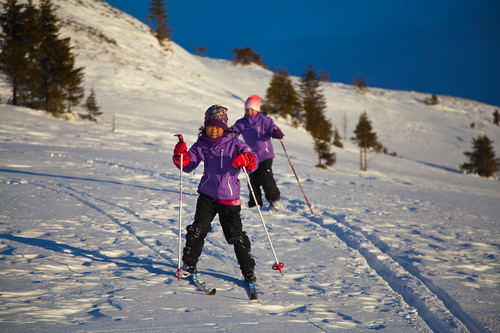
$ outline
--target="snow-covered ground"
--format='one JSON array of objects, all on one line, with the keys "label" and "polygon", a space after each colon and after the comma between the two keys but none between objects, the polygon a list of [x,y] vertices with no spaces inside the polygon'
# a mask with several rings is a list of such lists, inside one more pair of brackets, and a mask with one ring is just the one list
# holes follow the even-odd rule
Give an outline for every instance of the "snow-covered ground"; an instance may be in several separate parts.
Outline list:
[{"label": "snow-covered ground", "polygon": [[[271,268],[274,262],[257,210],[242,207],[244,227],[250,237],[257,264],[259,301],[249,302],[232,248],[226,243],[216,218],[199,264],[200,280],[217,289],[216,296],[204,296],[185,280],[177,281],[179,194],[179,173],[170,160],[177,133],[182,133],[189,145],[195,142],[205,109],[214,103],[228,106],[230,124],[243,115],[243,100],[252,93],[264,96],[272,73],[258,67],[236,67],[227,61],[193,56],[172,42],[170,51],[163,50],[142,23],[98,0],[54,0],[64,26],[62,36],[71,36],[79,66],[85,66],[87,92],[94,86],[103,115],[100,122],[56,120],[37,111],[0,104],[0,332],[130,332],[246,331],[255,332],[363,332],[377,330],[388,332],[500,332],[500,227],[500,182],[460,173],[458,166],[466,160],[462,152],[471,150],[471,139],[485,133],[494,142],[496,153],[500,152],[500,130],[490,122],[496,107],[449,96],[439,96],[441,106],[431,107],[421,102],[431,94],[371,88],[365,96],[357,93],[349,86],[330,82],[323,86],[328,105],[327,115],[343,135],[344,117],[349,138],[360,115],[365,109],[383,145],[398,156],[369,154],[368,172],[359,172],[359,150],[347,140],[343,150],[337,149],[337,164],[329,171],[315,169],[316,159],[310,136],[281,119],[275,119],[285,134],[284,142],[315,214],[311,215],[279,142],[275,142],[274,172],[286,208],[282,214],[273,214],[266,205],[262,211],[279,260],[285,263],[282,276]],[[193,219],[200,171],[183,175],[183,227]],[[7,84],[1,83],[0,94],[4,99],[10,93]],[[247,201],[248,193],[243,185],[242,199]],[[111,131],[113,114],[117,130]]]}]

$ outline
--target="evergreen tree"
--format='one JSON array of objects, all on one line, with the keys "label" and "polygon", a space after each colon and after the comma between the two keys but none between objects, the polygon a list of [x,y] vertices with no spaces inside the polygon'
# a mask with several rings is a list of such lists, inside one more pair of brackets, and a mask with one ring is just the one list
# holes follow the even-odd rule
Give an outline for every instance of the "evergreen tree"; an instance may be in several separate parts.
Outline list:
[{"label": "evergreen tree", "polygon": [[195,54],[199,56],[206,57],[207,55],[207,48],[203,46],[195,46],[194,49]]},{"label": "evergreen tree", "polygon": [[325,119],[324,112],[326,108],[326,99],[322,93],[320,80],[311,65],[309,64],[308,68],[302,76],[300,80],[300,89],[302,104],[304,111],[305,128],[314,136],[322,139],[326,141],[331,141],[332,131],[330,122]]},{"label": "evergreen tree", "polygon": [[327,166],[332,166],[335,162],[335,153],[330,152],[332,137],[333,132],[331,123],[325,118],[324,111],[326,108],[326,99],[320,90],[321,86],[321,82],[310,63],[300,80],[300,91],[304,112],[305,127],[313,136],[315,143],[315,150],[318,154],[318,167],[325,167],[323,160]]},{"label": "evergreen tree", "polygon": [[321,73],[321,80],[324,82],[330,82],[330,78],[327,72],[323,69],[322,69],[320,73]]},{"label": "evergreen tree", "polygon": [[249,65],[253,63],[258,65],[264,68],[267,68],[267,65],[263,63],[263,62],[262,58],[249,47],[238,49],[240,48],[234,48],[233,50],[234,56],[232,60],[233,63],[236,64]]},{"label": "evergreen tree", "polygon": [[318,153],[318,157],[319,161],[317,167],[320,168],[325,169],[328,167],[326,166],[331,166],[335,164],[336,162],[336,155],[330,151],[330,145],[329,143],[325,141],[320,139],[314,138],[314,147],[316,152]]},{"label": "evergreen tree", "polygon": [[500,171],[500,159],[495,158],[495,153],[492,144],[491,140],[486,135],[480,136],[476,139],[473,139],[472,144],[473,152],[464,152],[464,155],[469,158],[469,162],[463,164],[459,166],[461,170],[467,173],[476,173],[481,176],[485,177],[489,177],[494,176],[495,172]]},{"label": "evergreen tree", "polygon": [[97,121],[97,117],[103,113],[101,111],[100,113],[100,108],[97,103],[97,101],[95,95],[94,89],[92,88],[90,94],[87,99],[85,104],[85,108],[87,112],[87,119],[93,121]]},{"label": "evergreen tree", "polygon": [[39,10],[30,1],[25,5],[25,9],[24,13],[27,19],[24,23],[23,34],[28,47],[24,57],[28,60],[27,61],[22,89],[20,93],[19,105],[35,108],[40,108],[40,104],[35,93],[40,90],[42,85],[43,71],[39,64],[39,50],[41,41],[43,37],[40,33],[38,26],[39,18]]},{"label": "evergreen tree", "polygon": [[161,45],[165,40],[171,40],[171,30],[167,24],[168,20],[168,16],[166,6],[164,0],[150,0],[150,5],[149,12],[151,14],[147,17],[153,21],[154,27],[155,35]]},{"label": "evergreen tree", "polygon": [[[84,96],[84,90],[81,85],[84,77],[83,68],[74,68],[74,65],[70,65],[72,69],[69,72],[69,77],[65,81],[64,86],[63,84],[64,97],[66,101],[67,107],[67,112],[71,111],[71,107],[78,105],[81,100]],[[74,61],[70,62],[74,64]]]},{"label": "evergreen tree", "polygon": [[343,149],[343,144],[341,140],[341,137],[337,128],[335,128],[334,132],[333,145],[342,149]]},{"label": "evergreen tree", "polygon": [[353,141],[358,143],[358,145],[360,148],[360,169],[366,172],[367,168],[367,150],[372,149],[379,152],[383,149],[382,145],[378,142],[376,133],[373,131],[371,123],[365,110],[360,116],[358,123],[354,131],[355,137],[352,138]]},{"label": "evergreen tree", "polygon": [[368,86],[366,81],[360,74],[357,79],[355,78],[353,78],[353,85],[358,92],[362,94],[365,94],[367,90]]},{"label": "evergreen tree", "polygon": [[[59,39],[59,21],[56,16],[50,0],[41,0],[37,27],[40,35],[40,42],[37,51],[36,60],[39,66],[42,70],[41,86],[37,93],[40,105],[40,108],[44,109],[56,116],[60,115],[64,111],[67,93],[77,88],[81,83],[82,79],[81,75],[74,76],[82,71],[74,69],[74,59],[71,53],[70,41],[69,38],[63,39]],[[74,99],[78,99],[77,94],[72,93],[70,105],[75,105]]]},{"label": "evergreen tree", "polygon": [[493,119],[494,117],[493,121],[495,125],[500,126],[500,115],[498,111],[499,110],[495,110],[493,114]]},{"label": "evergreen tree", "polygon": [[438,105],[440,104],[438,96],[434,94],[432,94],[431,97],[425,99],[424,102],[427,105]]},{"label": "evergreen tree", "polygon": [[300,98],[293,85],[289,75],[286,69],[278,69],[274,71],[269,87],[267,89],[265,101],[262,106],[262,110],[270,114],[277,114],[280,116],[285,118],[290,115],[295,125],[301,122],[301,109]]},{"label": "evergreen tree", "polygon": [[12,104],[18,105],[18,97],[23,85],[25,85],[25,72],[29,65],[29,60],[25,56],[28,51],[29,45],[26,37],[27,33],[26,29],[28,20],[25,11],[25,6],[17,3],[17,0],[9,0],[2,4],[2,11],[0,14],[0,24],[1,28],[0,35],[0,71],[6,75],[12,87]]}]

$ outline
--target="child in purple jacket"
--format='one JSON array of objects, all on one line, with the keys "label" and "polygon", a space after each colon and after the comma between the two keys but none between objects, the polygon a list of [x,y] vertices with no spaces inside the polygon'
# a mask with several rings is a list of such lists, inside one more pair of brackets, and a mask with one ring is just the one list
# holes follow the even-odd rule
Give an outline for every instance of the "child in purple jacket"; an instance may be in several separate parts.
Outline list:
[{"label": "child in purple jacket", "polygon": [[192,274],[197,274],[196,265],[201,254],[205,239],[211,228],[211,223],[217,214],[227,242],[234,245],[234,250],[241,270],[246,282],[256,282],[256,277],[254,271],[255,263],[251,253],[251,244],[249,238],[243,230],[240,215],[241,206],[240,193],[240,183],[238,177],[242,167],[246,167],[249,173],[256,169],[258,162],[250,147],[234,135],[227,126],[228,119],[226,107],[214,105],[206,110],[204,125],[200,130],[199,138],[188,151],[184,141],[178,142],[174,150],[173,162],[180,169],[180,157],[183,156],[183,171],[188,173],[194,170],[203,160],[204,164],[204,172],[198,187],[199,197],[197,201],[195,217],[193,223],[187,227],[186,244],[183,251],[183,269]]},{"label": "child in purple jacket", "polygon": [[252,149],[256,153],[259,160],[259,164],[258,169],[249,176],[251,184],[258,202],[256,204],[252,196],[248,203],[249,207],[253,207],[257,204],[263,206],[261,187],[263,188],[266,198],[270,204],[272,210],[277,211],[282,209],[282,205],[280,201],[280,192],[276,184],[272,171],[272,163],[275,156],[271,140],[271,138],[282,139],[284,135],[271,118],[267,116],[264,112],[260,112],[260,97],[257,95],[252,95],[245,101],[245,116],[237,121],[232,128],[237,135],[242,135],[244,140]]}]

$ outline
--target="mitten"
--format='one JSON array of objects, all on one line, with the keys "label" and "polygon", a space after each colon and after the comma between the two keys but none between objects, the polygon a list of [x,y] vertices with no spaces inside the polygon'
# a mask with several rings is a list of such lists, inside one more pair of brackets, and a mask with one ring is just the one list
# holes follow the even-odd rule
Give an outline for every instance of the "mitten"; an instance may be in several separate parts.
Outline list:
[{"label": "mitten", "polygon": [[232,162],[233,167],[237,168],[242,167],[248,167],[250,162],[249,158],[243,153],[244,154],[240,154],[235,157]]},{"label": "mitten", "polygon": [[280,139],[280,140],[283,139],[284,135],[280,129],[276,127],[273,128],[272,136],[273,138]]},{"label": "mitten", "polygon": [[176,145],[174,149],[174,155],[179,155],[183,154],[187,152],[187,147],[185,142],[183,141],[179,141]]},{"label": "mitten", "polygon": [[247,152],[240,154],[235,157],[232,162],[233,167],[237,168],[242,167],[244,167],[250,170],[254,169],[256,164],[256,160],[253,154],[248,152]]},{"label": "mitten", "polygon": [[176,145],[174,149],[173,156],[173,163],[177,166],[175,167],[180,168],[181,166],[180,161],[181,163],[181,156],[183,156],[183,163],[182,167],[184,168],[190,162],[190,158],[187,149],[186,143],[183,141],[179,141]]}]

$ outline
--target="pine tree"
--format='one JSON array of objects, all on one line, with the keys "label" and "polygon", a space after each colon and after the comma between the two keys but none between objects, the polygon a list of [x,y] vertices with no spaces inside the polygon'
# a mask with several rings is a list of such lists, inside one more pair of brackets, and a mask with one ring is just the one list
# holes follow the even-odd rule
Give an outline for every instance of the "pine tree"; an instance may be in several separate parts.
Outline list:
[{"label": "pine tree", "polygon": [[234,56],[232,60],[233,64],[249,65],[253,63],[258,65],[264,68],[267,68],[267,65],[263,63],[263,62],[262,58],[249,47],[248,46],[244,48],[234,48],[233,50]]},{"label": "pine tree", "polygon": [[30,0],[25,6],[24,14],[26,15],[27,21],[24,21],[23,35],[28,46],[25,56],[27,62],[25,71],[25,75],[23,79],[23,88],[20,94],[19,105],[35,108],[41,108],[37,94],[37,92],[42,88],[43,70],[40,65],[38,59],[40,58],[39,53],[40,46],[43,36],[40,32],[38,27],[40,14],[39,9],[34,6]]},{"label": "pine tree", "polygon": [[[65,81],[63,85],[64,97],[66,101],[67,107],[67,111],[70,112],[72,107],[78,105],[81,100],[84,96],[84,89],[81,85],[84,77],[83,68],[77,68],[75,69],[73,64],[71,66],[72,69],[69,70],[69,77]],[[72,64],[75,62],[71,61]]]},{"label": "pine tree", "polygon": [[28,20],[24,5],[17,3],[17,0],[9,0],[2,4],[2,11],[0,14],[0,24],[1,28],[0,35],[0,71],[6,75],[12,87],[12,105],[18,105],[18,99],[20,92],[26,83],[25,73],[27,68],[29,68],[29,59],[24,56],[28,53],[29,43],[26,37],[27,33],[26,29]]},{"label": "pine tree", "polygon": [[324,115],[324,111],[326,108],[326,99],[322,93],[321,89],[321,83],[314,70],[310,64],[309,64],[308,68],[302,76],[300,80],[300,89],[302,104],[305,114],[304,121],[305,119],[305,128],[314,136],[322,139],[329,142],[332,134],[331,124],[326,119]]},{"label": "pine tree", "polygon": [[494,124],[497,124],[495,125],[500,126],[500,115],[498,111],[499,110],[495,110],[493,114],[493,120]]},{"label": "pine tree", "polygon": [[373,131],[371,123],[365,110],[360,116],[358,123],[354,131],[355,137],[352,138],[353,141],[358,143],[358,145],[360,148],[360,169],[366,172],[367,168],[367,150],[372,149],[378,152],[382,150],[383,146],[378,142],[376,133]]},{"label": "pine tree", "polygon": [[320,73],[321,73],[321,80],[324,82],[329,82],[331,81],[329,76],[327,72],[323,69],[322,69]]},{"label": "pine tree", "polygon": [[432,94],[431,97],[425,99],[424,102],[427,105],[439,105],[440,103],[438,96],[434,94]]},{"label": "pine tree", "polygon": [[317,167],[320,168],[324,169],[328,166],[334,165],[336,162],[336,157],[335,153],[330,152],[330,147],[329,143],[325,141],[320,139],[314,138],[314,145],[315,151],[318,153],[318,157],[319,161]]},{"label": "pine tree", "polygon": [[207,55],[207,48],[203,46],[195,46],[194,49],[195,54],[202,57],[206,57]]},{"label": "pine tree", "polygon": [[495,173],[500,170],[500,159],[495,158],[495,153],[492,144],[491,140],[486,135],[480,136],[472,141],[473,152],[464,152],[464,155],[469,158],[469,162],[463,164],[459,166],[461,170],[467,173],[476,173],[481,176],[485,177],[489,177],[494,176]]},{"label": "pine tree", "polygon": [[54,13],[54,9],[50,0],[41,0],[39,10],[38,27],[40,35],[40,42],[38,50],[37,59],[39,65],[42,70],[41,88],[38,92],[39,98],[41,108],[46,110],[55,116],[59,116],[65,109],[65,102],[70,106],[77,105],[83,95],[83,90],[80,86],[83,80],[82,68],[74,69],[74,58],[71,53],[70,38],[60,39],[59,34],[60,25],[58,20]]},{"label": "pine tree", "polygon": [[289,75],[286,69],[276,69],[274,72],[269,86],[266,93],[265,101],[262,106],[262,110],[270,114],[277,114],[282,117],[286,118],[288,115],[292,117],[292,120],[296,126],[301,122],[301,109],[300,98],[293,85]]},{"label": "pine tree", "polygon": [[87,112],[87,119],[91,121],[97,121],[97,117],[103,113],[101,111],[100,113],[100,108],[97,104],[97,101],[95,95],[94,89],[92,88],[90,94],[87,99],[85,104],[85,108]]},{"label": "pine tree", "polygon": [[[314,146],[315,150],[318,154],[318,167],[332,166],[335,162],[335,153],[330,152],[332,137],[333,132],[331,123],[325,118],[324,111],[326,108],[326,99],[320,90],[321,86],[321,82],[310,63],[300,80],[300,91],[304,112],[305,128],[312,134],[315,143]],[[325,162],[326,166],[322,163]]]},{"label": "pine tree", "polygon": [[341,137],[337,128],[335,128],[334,132],[333,145],[342,149],[343,149],[343,144],[341,140]]},{"label": "pine tree", "polygon": [[151,0],[150,3],[149,14],[148,18],[152,20],[154,27],[155,35],[161,45],[165,40],[171,40],[171,30],[168,25],[168,16],[166,6],[164,0]]},{"label": "pine tree", "polygon": [[353,85],[354,87],[359,93],[364,94],[366,93],[368,86],[366,81],[360,74],[357,79],[355,78],[353,78]]}]

